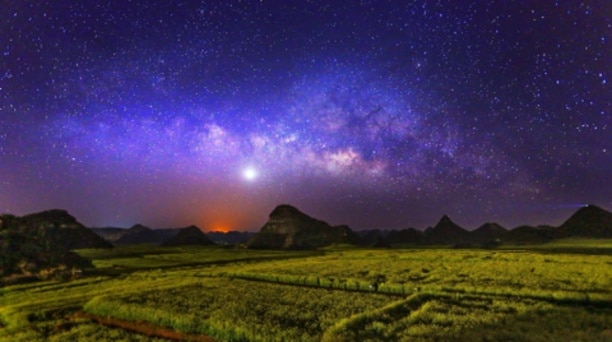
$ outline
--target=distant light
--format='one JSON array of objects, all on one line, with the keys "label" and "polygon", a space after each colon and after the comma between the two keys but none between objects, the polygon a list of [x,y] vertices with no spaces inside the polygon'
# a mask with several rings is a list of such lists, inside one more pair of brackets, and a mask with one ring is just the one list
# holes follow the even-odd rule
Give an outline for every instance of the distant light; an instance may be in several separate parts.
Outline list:
[{"label": "distant light", "polygon": [[243,178],[246,180],[251,181],[257,178],[258,174],[256,170],[252,167],[248,167],[243,170]]},{"label": "distant light", "polygon": [[219,232],[226,233],[230,231],[231,230],[227,227],[223,225],[217,225],[216,227],[215,225],[211,231],[214,232]]}]

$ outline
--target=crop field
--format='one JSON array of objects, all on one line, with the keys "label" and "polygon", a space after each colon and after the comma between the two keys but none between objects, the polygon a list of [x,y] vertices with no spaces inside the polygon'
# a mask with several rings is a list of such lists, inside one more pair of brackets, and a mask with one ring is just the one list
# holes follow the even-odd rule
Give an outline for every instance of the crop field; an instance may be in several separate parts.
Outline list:
[{"label": "crop field", "polygon": [[87,271],[81,278],[65,281],[46,281],[0,287],[0,341],[62,341],[71,340],[122,341],[160,341],[168,338],[181,339],[231,341],[480,341],[494,340],[541,341],[612,341],[612,256],[609,252],[612,241],[600,240],[596,242],[565,241],[546,247],[485,250],[469,249],[366,249],[334,247],[313,251],[261,251],[212,247],[119,247],[112,250],[80,250],[80,254],[93,260],[96,269]]},{"label": "crop field", "polygon": [[[113,315],[122,319],[133,320],[142,319],[178,330],[209,335],[222,340],[279,340],[294,341],[319,339],[324,331],[340,319],[383,306],[395,299],[386,295],[299,287],[266,283],[255,283],[245,280],[221,278],[209,278],[197,283],[118,297],[117,296],[97,297],[85,305],[85,310],[96,315]],[[235,298],[239,294],[239,301]]]},{"label": "crop field", "polygon": [[543,296],[569,296],[573,298],[602,298],[609,295],[612,284],[611,257],[598,255],[546,254],[529,251],[449,250],[357,250],[327,254],[323,256],[292,260],[272,261],[255,265],[226,267],[223,271],[227,274],[247,279],[267,279],[289,283],[318,284],[322,286],[357,290],[370,289],[382,292],[407,294],[417,291],[439,291],[496,294],[515,294]]},{"label": "crop field", "polygon": [[114,268],[127,269],[174,268],[180,266],[186,266],[227,263],[232,262],[252,262],[261,260],[284,259],[316,255],[320,255],[320,252],[312,251],[306,251],[290,253],[272,250],[262,251],[213,247],[196,247],[192,246],[174,247],[164,247],[147,245],[117,247],[111,250],[103,249],[87,249],[79,250],[80,255],[89,259],[93,260],[94,266],[99,270],[106,270]]}]

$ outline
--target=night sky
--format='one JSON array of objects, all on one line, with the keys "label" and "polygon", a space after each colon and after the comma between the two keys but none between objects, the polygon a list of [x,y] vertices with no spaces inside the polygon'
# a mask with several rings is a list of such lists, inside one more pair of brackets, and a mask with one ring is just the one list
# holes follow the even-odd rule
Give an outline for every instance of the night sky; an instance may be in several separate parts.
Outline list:
[{"label": "night sky", "polygon": [[204,1],[34,1],[4,0],[0,14],[0,211],[19,215],[54,208],[64,208],[88,226],[129,226],[140,223],[153,227],[175,227],[196,224],[205,230],[254,230],[261,227],[276,204],[288,203],[332,224],[347,224],[354,229],[428,227],[445,214],[469,229],[491,220],[511,228],[520,224],[559,224],[586,202],[612,208],[610,115],[612,110],[612,2],[608,1]]}]

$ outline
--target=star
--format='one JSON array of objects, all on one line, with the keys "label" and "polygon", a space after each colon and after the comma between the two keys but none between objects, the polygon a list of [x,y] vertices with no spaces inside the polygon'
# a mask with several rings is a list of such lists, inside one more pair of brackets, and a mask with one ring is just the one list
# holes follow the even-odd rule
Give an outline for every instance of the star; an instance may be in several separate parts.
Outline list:
[{"label": "star", "polygon": [[[562,203],[590,203],[612,206],[607,185],[612,169],[609,150],[610,108],[609,7],[604,1],[491,2],[469,6],[457,1],[414,1],[402,4],[392,1],[262,1],[218,1],[188,2],[162,7],[139,0],[29,5],[10,0],[3,10],[3,37],[0,52],[0,210],[21,215],[48,207],[67,209],[86,224],[102,226],[115,222],[146,223],[154,227],[170,227],[190,222],[209,230],[221,222],[229,229],[253,229],[278,203],[288,203],[354,229],[425,227],[446,213],[469,226],[492,220],[507,226],[534,223],[555,223],[569,215]],[[157,193],[155,206],[147,200]]]},{"label": "star", "polygon": [[250,166],[247,167],[242,170],[242,174],[243,178],[247,181],[253,181],[258,177],[258,173],[256,169],[254,167]]}]

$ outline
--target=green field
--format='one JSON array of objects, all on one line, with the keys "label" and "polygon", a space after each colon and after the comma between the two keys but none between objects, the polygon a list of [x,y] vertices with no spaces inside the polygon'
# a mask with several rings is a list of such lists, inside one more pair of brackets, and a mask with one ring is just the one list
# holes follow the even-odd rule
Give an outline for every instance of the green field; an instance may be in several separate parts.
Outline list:
[{"label": "green field", "polygon": [[334,247],[313,251],[262,251],[213,247],[159,247],[153,246],[119,247],[112,250],[80,250],[79,254],[93,260],[96,269],[87,271],[83,277],[67,281],[48,281],[0,287],[0,341],[57,341],[76,340],[139,341],[162,340],[167,332],[182,332],[184,338],[202,338],[206,336],[223,341],[457,341],[514,341],[611,341],[612,335],[612,240],[565,240],[541,246],[514,246],[491,250],[463,249],[363,249],[344,247]]}]

